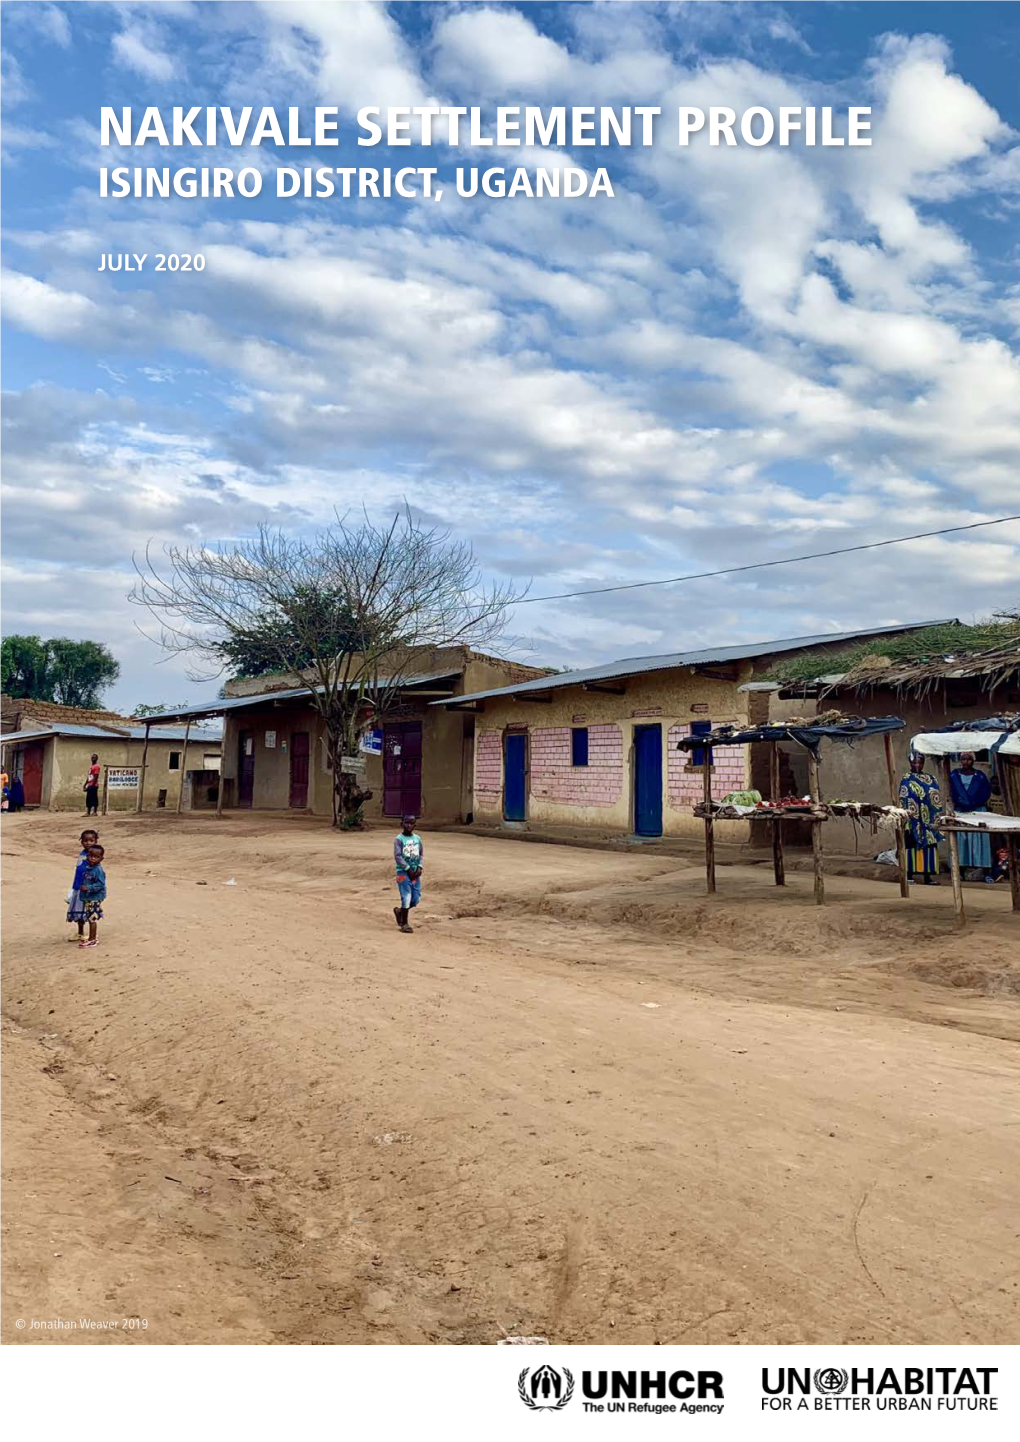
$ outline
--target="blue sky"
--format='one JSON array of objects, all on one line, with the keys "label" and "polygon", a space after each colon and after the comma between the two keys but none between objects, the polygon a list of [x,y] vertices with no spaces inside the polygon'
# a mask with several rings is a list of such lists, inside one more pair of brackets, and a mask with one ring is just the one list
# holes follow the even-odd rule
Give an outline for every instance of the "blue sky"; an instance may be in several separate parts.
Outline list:
[{"label": "blue sky", "polygon": [[[978,520],[1020,510],[1020,407],[1018,246],[1020,14],[998,4],[396,5],[4,4],[4,629],[105,638],[125,669],[112,700],[123,706],[208,694],[142,637],[128,602],[132,554],[150,540],[228,541],[264,521],[309,529],[354,505],[381,515],[402,503],[472,541],[485,572],[548,592],[696,571]],[[247,164],[249,152],[104,153],[97,142],[100,105],[339,105],[342,135],[362,104],[418,104],[430,98],[461,104],[637,104],[873,106],[873,147],[856,150],[687,150],[666,143],[605,154],[616,198],[574,202],[458,200],[449,186],[442,202],[100,200],[99,164]],[[989,611],[1020,595],[1020,524],[873,553],[692,585],[521,607],[512,622],[521,655],[566,667],[647,652]],[[361,150],[348,143],[321,156],[263,151],[262,164],[473,165],[471,152]],[[103,253],[204,253],[202,275],[98,274]],[[536,163],[486,151],[484,164]]]}]

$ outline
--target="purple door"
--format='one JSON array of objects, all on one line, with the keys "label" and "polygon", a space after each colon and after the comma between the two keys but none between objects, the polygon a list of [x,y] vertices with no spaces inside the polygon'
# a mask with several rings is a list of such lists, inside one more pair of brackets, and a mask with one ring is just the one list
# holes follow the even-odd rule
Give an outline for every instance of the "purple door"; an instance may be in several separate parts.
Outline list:
[{"label": "purple door", "polygon": [[289,804],[292,809],[306,809],[308,804],[309,759],[309,732],[297,732],[292,734],[290,756],[290,793]]},{"label": "purple door", "polygon": [[385,815],[397,817],[407,814],[420,815],[421,806],[422,725],[420,721],[386,725],[384,729],[383,762],[384,783],[383,790],[383,811]]},{"label": "purple door", "polygon": [[251,808],[253,804],[254,776],[254,733],[250,731],[240,731],[239,736],[238,786],[238,807]]}]

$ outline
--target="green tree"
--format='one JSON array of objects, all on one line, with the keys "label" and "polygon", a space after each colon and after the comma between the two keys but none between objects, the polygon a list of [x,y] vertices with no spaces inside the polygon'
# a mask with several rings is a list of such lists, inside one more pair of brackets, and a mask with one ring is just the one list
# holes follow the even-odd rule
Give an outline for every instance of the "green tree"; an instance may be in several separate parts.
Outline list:
[{"label": "green tree", "polygon": [[49,643],[34,635],[11,635],[3,639],[0,648],[0,665],[3,692],[13,697],[49,701],[53,700],[53,684],[50,674]]},{"label": "green tree", "polygon": [[[272,670],[304,690],[324,724],[334,784],[333,824],[356,825],[363,796],[353,775],[341,770],[342,758],[357,755],[360,735],[394,708],[405,680],[432,649],[457,645],[491,645],[501,636],[508,609],[517,597],[513,586],[484,583],[469,547],[452,541],[447,533],[423,526],[407,511],[388,526],[348,525],[345,518],[314,535],[295,537],[263,527],[255,537],[222,547],[167,545],[160,567],[149,554],[135,563],[139,578],[130,599],[146,607],[160,624],[159,644],[168,652],[211,663],[213,676],[233,666],[255,675]],[[212,679],[208,669],[193,672],[194,679]]]},{"label": "green tree", "polygon": [[323,649],[340,656],[351,650],[361,650],[369,637],[371,628],[362,623],[361,628],[343,592],[335,586],[304,582],[294,586],[293,592],[274,596],[272,606],[214,645],[214,653],[220,657],[232,677],[251,678],[283,671],[302,672],[314,664],[316,650]]},{"label": "green tree", "polygon": [[120,674],[119,664],[105,645],[96,641],[55,638],[44,640],[37,636],[13,635],[2,640],[2,684],[4,692],[16,698],[56,702],[63,705],[93,709],[100,705],[102,693]]},{"label": "green tree", "polygon": [[103,691],[118,678],[120,671],[119,663],[104,644],[90,640],[78,641],[65,638],[55,638],[47,642],[50,659],[49,673],[52,683],[53,699],[63,705],[91,709],[99,707]]}]

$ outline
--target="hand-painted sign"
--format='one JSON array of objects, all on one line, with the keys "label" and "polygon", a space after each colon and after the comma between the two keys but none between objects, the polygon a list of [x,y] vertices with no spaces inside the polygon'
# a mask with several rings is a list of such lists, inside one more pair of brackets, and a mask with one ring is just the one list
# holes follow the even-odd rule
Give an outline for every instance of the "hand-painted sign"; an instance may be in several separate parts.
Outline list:
[{"label": "hand-painted sign", "polygon": [[107,785],[109,789],[137,789],[139,782],[139,767],[107,767]]}]

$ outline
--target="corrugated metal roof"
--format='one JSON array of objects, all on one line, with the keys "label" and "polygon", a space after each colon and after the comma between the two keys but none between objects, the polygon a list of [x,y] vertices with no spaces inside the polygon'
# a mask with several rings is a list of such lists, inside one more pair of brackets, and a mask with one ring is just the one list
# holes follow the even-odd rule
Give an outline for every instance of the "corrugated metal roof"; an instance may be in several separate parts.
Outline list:
[{"label": "corrugated metal roof", "polygon": [[[297,687],[245,696],[223,698],[208,704],[180,708],[160,713],[150,718],[154,725],[162,719],[172,720],[204,716],[214,716],[237,710],[309,696],[309,687]],[[454,680],[463,674],[463,668],[447,668],[439,672],[411,676],[400,681],[401,689],[410,689],[445,680]],[[381,678],[378,684],[383,687],[390,684],[390,678]],[[323,687],[315,687],[316,691],[323,691]]]},{"label": "corrugated metal roof", "polygon": [[127,728],[123,730],[104,729],[71,723],[41,723],[36,727],[26,728],[17,732],[4,734],[0,739],[4,745],[16,740],[45,739],[58,735],[81,738],[111,741],[129,739]]},{"label": "corrugated metal roof", "polygon": [[[207,745],[222,742],[222,732],[218,730],[203,730],[193,725],[188,733],[189,742],[200,742]],[[185,737],[185,727],[150,727],[150,740],[166,740],[183,741]],[[130,728],[130,739],[135,740],[145,740],[145,727],[136,725]]]},{"label": "corrugated metal roof", "polygon": [[447,706],[496,697],[547,691],[590,682],[606,681],[681,667],[745,660],[817,645],[828,645],[923,628],[928,626],[952,624],[952,620],[934,621],[930,620],[868,629],[707,648],[701,650],[653,656],[627,658],[594,667],[457,697],[449,701],[436,701],[432,705]]},{"label": "corrugated metal roof", "polygon": [[[126,727],[122,730],[103,729],[70,723],[53,723],[2,735],[0,739],[5,747],[8,743],[35,740],[44,740],[59,736],[110,742],[121,741],[142,740],[145,734],[144,727],[138,726]],[[183,741],[185,737],[184,728],[164,727],[151,727],[149,740]],[[191,728],[189,740],[208,745],[222,742],[221,733]]]}]

